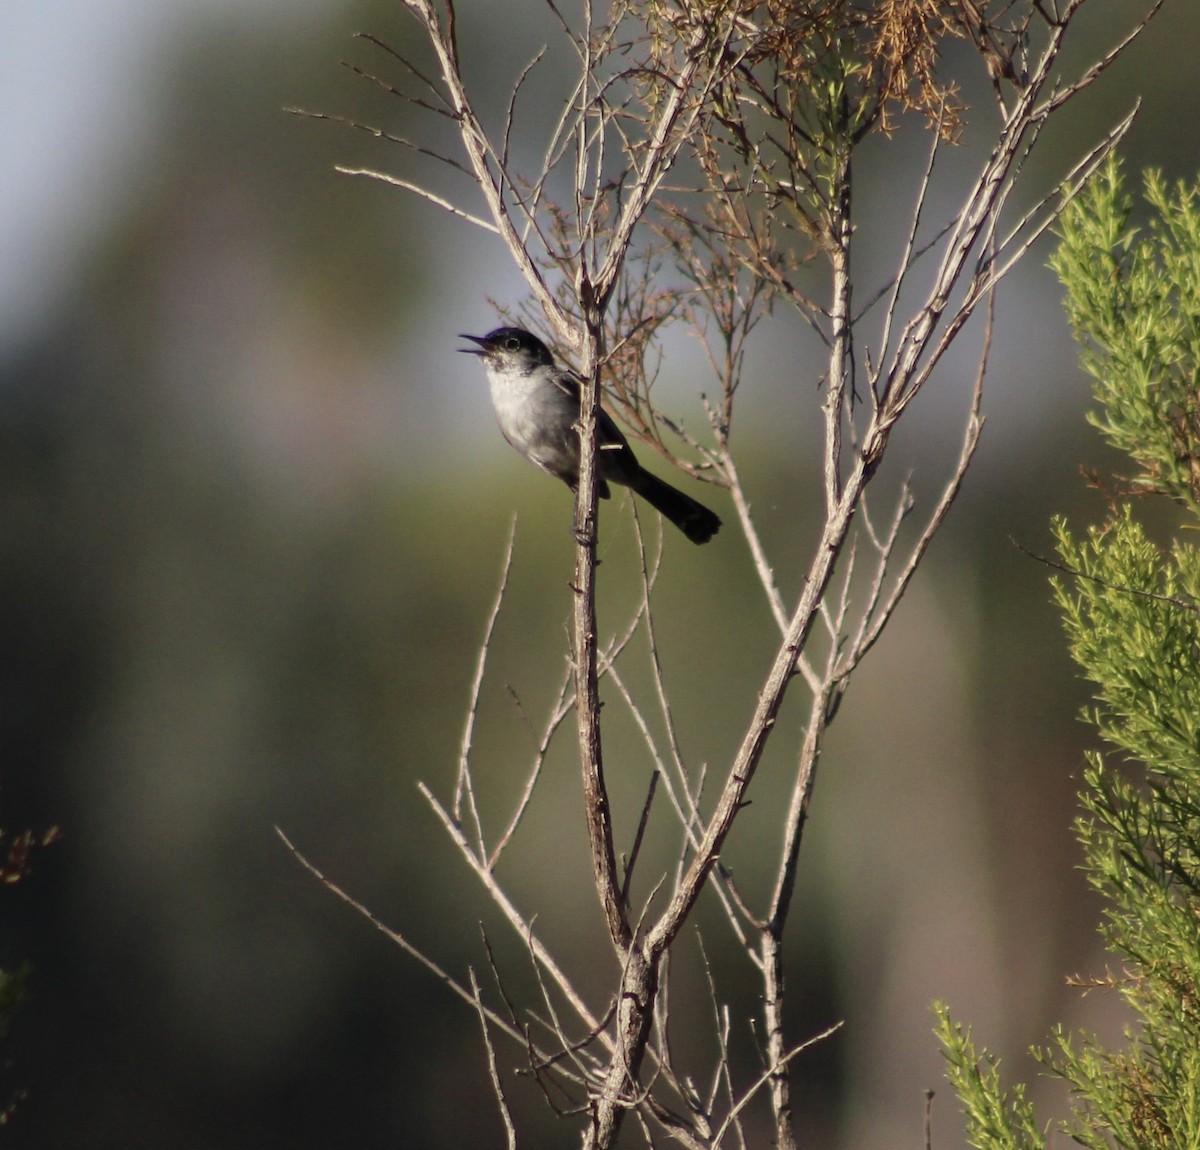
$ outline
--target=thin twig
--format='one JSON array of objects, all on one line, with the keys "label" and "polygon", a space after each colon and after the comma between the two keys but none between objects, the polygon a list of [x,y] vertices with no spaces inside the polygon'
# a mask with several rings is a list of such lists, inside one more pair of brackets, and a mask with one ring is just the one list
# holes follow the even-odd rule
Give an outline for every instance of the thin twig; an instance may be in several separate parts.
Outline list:
[{"label": "thin twig", "polygon": [[495,1051],[488,1028],[488,1014],[484,1007],[474,969],[469,967],[468,971],[471,994],[480,1023],[482,1036],[487,1054],[489,1073],[505,1131],[508,1150],[516,1150],[517,1143],[516,1130],[498,1070]]},{"label": "thin twig", "polygon": [[365,177],[383,182],[411,192],[471,224],[491,233],[499,234],[500,229],[492,223],[462,209],[443,197],[411,181],[372,169],[347,167],[336,164],[334,170],[342,174]]},{"label": "thin twig", "polygon": [[[287,835],[279,826],[274,829],[286,848],[303,868],[316,878],[320,884],[363,917],[374,927],[429,971],[461,999],[474,1007],[478,1006],[469,989],[398,932],[389,927],[363,904],[330,879],[295,846]],[[489,1021],[511,1038],[524,1044],[525,1037],[518,1028],[512,1025],[489,1008],[484,1007]]]},{"label": "thin twig", "polygon": [[560,685],[555,704],[552,708],[542,735],[536,747],[533,762],[508,823],[497,839],[488,860],[488,869],[493,869],[497,864],[501,855],[515,835],[532,800],[534,790],[541,777],[551,742],[564,721],[573,712],[574,695],[567,692],[572,678],[569,667]]},{"label": "thin twig", "polygon": [[1200,602],[1163,594],[1112,582],[1092,573],[1079,569],[1031,551],[1010,536],[1010,542],[1026,556],[1041,564],[1070,576],[1074,579],[1093,583],[1103,588],[1120,594],[1162,603],[1192,614],[1200,614]]},{"label": "thin twig", "polygon": [[[964,437],[954,471],[916,543],[911,547],[907,558],[888,596],[875,615],[863,615],[863,624],[837,671],[837,678],[845,680],[879,638],[907,589],[928,547],[939,530],[957,497],[978,445],[984,422],[981,413],[983,390],[994,322],[993,295],[989,294],[989,305],[984,340],[964,432]],[[881,578],[888,555],[884,553],[879,572]]]},{"label": "thin twig", "polygon": [[484,836],[470,772],[470,759],[474,730],[491,641],[507,588],[513,558],[517,520],[514,515],[505,551],[499,585],[486,625],[469,694],[469,701],[460,750],[459,765],[452,803],[454,819],[462,821],[464,798],[476,835],[476,850],[480,857],[486,854]]},{"label": "thin twig", "polygon": [[625,865],[621,891],[622,900],[628,907],[630,886],[646,830],[657,784],[661,776],[657,770],[652,773],[634,840]]},{"label": "thin twig", "polygon": [[523,917],[484,860],[476,856],[460,827],[424,783],[418,783],[418,788],[495,904],[517,933],[529,946],[530,952],[545,969],[586,1027],[597,1029],[599,1023],[567,976],[544,945],[532,932],[531,924]]},{"label": "thin twig", "polygon": [[736,1121],[741,1112],[770,1078],[781,1070],[801,1053],[818,1043],[831,1037],[844,1026],[842,1022],[838,1022],[789,1050],[777,1064],[768,1067],[747,1089],[718,1128],[712,1140],[713,1147],[718,1147],[730,1125]]}]

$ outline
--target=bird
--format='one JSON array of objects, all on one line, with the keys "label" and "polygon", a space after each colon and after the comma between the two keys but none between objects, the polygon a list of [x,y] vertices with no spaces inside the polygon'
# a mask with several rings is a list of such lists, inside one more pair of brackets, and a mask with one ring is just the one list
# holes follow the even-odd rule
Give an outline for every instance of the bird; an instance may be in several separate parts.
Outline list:
[{"label": "bird", "polygon": [[[523,328],[503,326],[481,336],[460,334],[477,346],[457,350],[478,356],[486,369],[493,406],[503,437],[529,461],[577,491],[579,475],[580,443],[577,427],[580,416],[582,380],[575,372],[557,365],[551,352],[539,338]],[[709,508],[642,467],[623,433],[603,408],[597,408],[598,497],[610,498],[610,483],[626,486],[648,502],[695,544],[707,543],[718,531],[722,521]]]}]

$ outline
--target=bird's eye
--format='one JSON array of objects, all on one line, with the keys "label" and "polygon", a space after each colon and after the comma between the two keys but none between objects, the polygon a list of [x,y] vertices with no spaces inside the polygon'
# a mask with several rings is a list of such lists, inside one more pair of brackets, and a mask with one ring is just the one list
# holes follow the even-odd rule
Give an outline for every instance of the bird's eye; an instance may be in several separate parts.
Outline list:
[{"label": "bird's eye", "polygon": [[515,336],[511,336],[506,339],[505,344],[506,349],[512,351],[518,350],[520,346],[520,341]]}]

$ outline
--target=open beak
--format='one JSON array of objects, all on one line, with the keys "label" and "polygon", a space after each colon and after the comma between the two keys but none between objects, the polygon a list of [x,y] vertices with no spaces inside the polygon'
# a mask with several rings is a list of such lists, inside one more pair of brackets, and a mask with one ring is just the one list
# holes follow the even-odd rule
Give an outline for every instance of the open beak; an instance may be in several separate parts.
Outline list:
[{"label": "open beak", "polygon": [[478,347],[464,348],[456,349],[462,353],[473,354],[481,357],[487,353],[485,338],[463,333],[459,333],[459,337],[473,342],[481,346]]}]

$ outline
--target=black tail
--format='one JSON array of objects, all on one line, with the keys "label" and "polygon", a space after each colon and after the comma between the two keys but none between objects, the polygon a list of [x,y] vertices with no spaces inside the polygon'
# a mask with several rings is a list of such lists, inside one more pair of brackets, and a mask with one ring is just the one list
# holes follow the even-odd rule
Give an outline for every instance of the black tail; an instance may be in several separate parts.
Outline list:
[{"label": "black tail", "polygon": [[636,479],[628,485],[676,526],[695,544],[707,543],[719,530],[722,522],[717,515],[697,501],[644,469],[639,469]]}]

